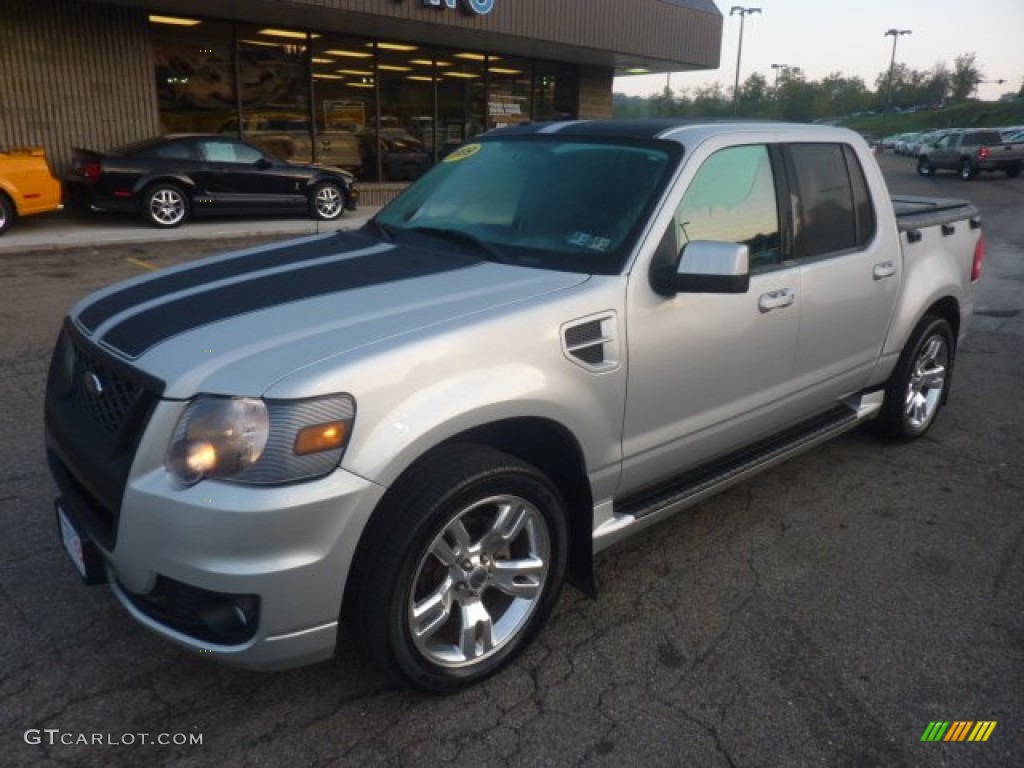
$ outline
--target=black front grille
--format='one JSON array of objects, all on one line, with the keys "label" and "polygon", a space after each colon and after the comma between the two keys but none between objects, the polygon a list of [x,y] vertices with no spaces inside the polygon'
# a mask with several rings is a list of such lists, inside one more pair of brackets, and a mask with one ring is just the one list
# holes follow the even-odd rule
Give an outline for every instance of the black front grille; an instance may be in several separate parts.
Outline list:
[{"label": "black front grille", "polygon": [[75,500],[88,533],[106,549],[112,550],[115,545],[122,497],[141,436],[163,389],[163,383],[131,367],[91,344],[71,323],[67,321],[57,344],[48,375],[45,408],[47,450],[53,476],[64,495]]},{"label": "black front grille", "polygon": [[72,396],[76,405],[108,435],[114,436],[120,432],[130,411],[137,401],[142,391],[141,387],[120,376],[78,344],[73,344],[74,356],[72,379]]}]

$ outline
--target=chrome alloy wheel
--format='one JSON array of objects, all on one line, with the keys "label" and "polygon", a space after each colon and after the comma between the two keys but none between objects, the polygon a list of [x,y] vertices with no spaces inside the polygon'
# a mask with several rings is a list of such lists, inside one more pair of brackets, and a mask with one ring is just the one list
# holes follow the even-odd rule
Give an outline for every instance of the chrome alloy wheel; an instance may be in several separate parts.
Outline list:
[{"label": "chrome alloy wheel", "polygon": [[500,495],[476,501],[453,516],[430,544],[415,570],[407,613],[408,628],[416,648],[428,661],[439,666],[456,668],[478,663],[491,656],[516,637],[527,624],[540,602],[551,561],[551,539],[544,516],[532,503],[518,496]]},{"label": "chrome alloy wheel", "polygon": [[316,189],[314,200],[314,208],[319,219],[330,220],[336,218],[342,214],[344,201],[341,190],[336,186],[332,184],[323,184]]},{"label": "chrome alloy wheel", "polygon": [[908,425],[914,430],[921,430],[931,422],[937,412],[944,389],[949,363],[949,350],[945,337],[935,333],[922,345],[912,368],[906,393],[905,406],[905,415]]},{"label": "chrome alloy wheel", "polygon": [[184,198],[176,189],[164,187],[155,191],[149,198],[149,212],[153,222],[160,226],[173,226],[181,222],[185,218],[186,207]]}]

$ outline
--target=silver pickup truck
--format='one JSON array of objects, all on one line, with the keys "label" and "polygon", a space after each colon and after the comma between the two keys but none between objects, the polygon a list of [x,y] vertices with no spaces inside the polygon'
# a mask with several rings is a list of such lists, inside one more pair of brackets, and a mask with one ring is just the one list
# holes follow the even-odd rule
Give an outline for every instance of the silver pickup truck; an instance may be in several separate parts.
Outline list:
[{"label": "silver pickup truck", "polygon": [[64,548],[86,582],[106,582],[133,618],[178,645],[237,666],[279,668],[329,658],[344,627],[371,659],[415,687],[445,693],[475,683],[506,665],[544,623],[566,580],[594,593],[593,553],[777,462],[870,420],[891,439],[910,440],[928,431],[948,394],[957,346],[969,323],[984,250],[978,213],[964,202],[890,197],[871,151],[856,133],[826,126],[650,120],[532,124],[496,130],[455,151],[357,232],[310,237],[201,260],[106,288],[77,303],[63,324],[48,376],[45,413],[48,459],[60,493],[55,510]]}]

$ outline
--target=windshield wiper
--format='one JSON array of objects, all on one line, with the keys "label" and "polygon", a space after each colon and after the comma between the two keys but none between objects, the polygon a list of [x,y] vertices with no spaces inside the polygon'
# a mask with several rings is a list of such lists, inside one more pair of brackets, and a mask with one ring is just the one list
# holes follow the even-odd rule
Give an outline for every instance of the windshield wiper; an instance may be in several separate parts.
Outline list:
[{"label": "windshield wiper", "polygon": [[484,253],[490,260],[500,263],[506,264],[510,263],[507,257],[487,242],[481,240],[470,233],[461,230],[427,226],[409,228],[411,231],[473,247],[478,251]]}]

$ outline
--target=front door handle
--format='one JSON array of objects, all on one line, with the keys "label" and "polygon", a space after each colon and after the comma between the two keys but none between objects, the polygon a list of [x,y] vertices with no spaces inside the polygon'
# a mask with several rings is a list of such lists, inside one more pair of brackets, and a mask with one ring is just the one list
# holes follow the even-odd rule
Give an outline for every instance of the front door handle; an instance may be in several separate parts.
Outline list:
[{"label": "front door handle", "polygon": [[876,263],[873,268],[873,277],[875,280],[879,280],[893,276],[896,272],[896,267],[894,261],[886,261],[884,262]]},{"label": "front door handle", "polygon": [[759,309],[762,313],[766,313],[775,309],[783,308],[792,305],[795,300],[795,293],[790,287],[769,292],[761,295],[758,302]]}]

